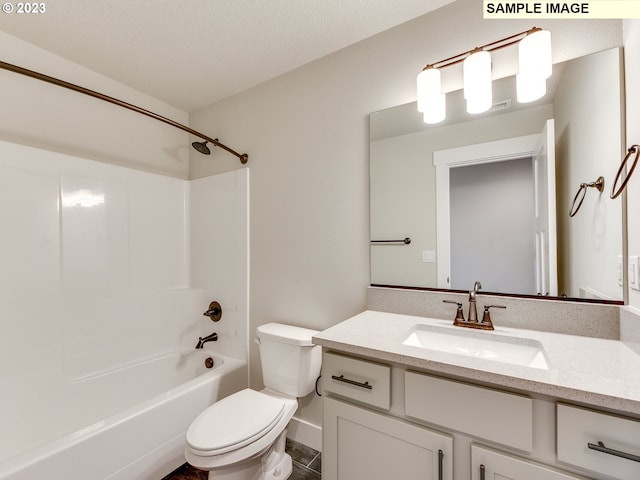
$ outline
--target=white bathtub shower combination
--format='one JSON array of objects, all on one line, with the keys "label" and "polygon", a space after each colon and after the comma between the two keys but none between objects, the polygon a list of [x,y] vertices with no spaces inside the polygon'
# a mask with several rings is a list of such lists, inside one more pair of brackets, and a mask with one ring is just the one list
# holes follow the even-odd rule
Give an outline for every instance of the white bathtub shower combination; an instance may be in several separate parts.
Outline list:
[{"label": "white bathtub shower combination", "polygon": [[[210,404],[246,386],[245,362],[235,359],[213,354],[208,349],[194,350],[179,351],[72,382],[49,380],[46,389],[41,388],[42,382],[38,381],[24,391],[25,396],[35,395],[44,397],[48,400],[41,404],[41,411],[33,412],[40,420],[27,427],[17,415],[12,425],[3,425],[3,436],[10,433],[20,433],[22,441],[3,451],[0,460],[0,479],[23,480],[43,479],[64,480],[76,478],[85,480],[96,479],[122,480],[143,479],[160,479],[184,462],[184,435],[192,420]],[[204,365],[207,358],[213,358],[214,365],[210,370]],[[28,397],[19,401],[28,402]]]},{"label": "white bathtub shower combination", "polygon": [[[112,480],[159,479],[184,462],[182,438],[192,419],[213,401],[247,386],[247,265],[248,171],[244,169],[190,182],[0,141],[0,217],[4,226],[0,242],[0,408],[0,480],[52,479]],[[214,299],[223,306],[223,319],[215,324],[201,314]],[[217,331],[220,340],[196,352],[197,338]],[[207,370],[204,357],[213,356],[216,366]]]}]

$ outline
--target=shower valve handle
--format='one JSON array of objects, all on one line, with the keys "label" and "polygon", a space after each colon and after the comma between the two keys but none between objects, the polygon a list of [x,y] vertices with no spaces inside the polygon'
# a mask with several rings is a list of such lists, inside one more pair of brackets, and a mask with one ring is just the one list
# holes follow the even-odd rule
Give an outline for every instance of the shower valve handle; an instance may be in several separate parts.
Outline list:
[{"label": "shower valve handle", "polygon": [[220,320],[222,316],[222,308],[219,302],[214,301],[209,304],[208,310],[203,313],[204,316],[208,316],[214,323]]}]

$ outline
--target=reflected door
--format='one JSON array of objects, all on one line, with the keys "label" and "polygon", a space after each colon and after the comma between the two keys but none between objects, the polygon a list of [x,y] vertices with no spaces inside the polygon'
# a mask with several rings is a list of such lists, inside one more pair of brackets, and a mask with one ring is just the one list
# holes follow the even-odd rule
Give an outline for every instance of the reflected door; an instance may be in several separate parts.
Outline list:
[{"label": "reflected door", "polygon": [[[555,216],[555,190],[549,187],[555,184],[553,129],[553,119],[544,128],[543,134],[529,135],[434,152],[433,162],[436,169],[437,246],[437,268],[438,288],[469,289],[475,280],[481,280],[486,291],[507,291],[524,294],[557,294],[557,266]],[[527,212],[521,212],[529,226],[529,246],[526,269],[527,281],[512,281],[507,289],[484,281],[490,277],[501,278],[500,269],[508,267],[508,261],[501,261],[499,257],[477,271],[470,271],[467,261],[462,270],[472,276],[459,283],[454,277],[453,254],[452,250],[454,230],[451,217],[452,196],[450,178],[454,168],[505,162],[528,157],[534,186],[512,194],[505,194],[504,202],[509,202],[517,195],[529,195],[534,206]],[[506,249],[514,239],[507,235],[496,234],[491,241],[497,249]],[[470,225],[456,233],[457,239],[461,236],[475,237],[479,229]],[[481,211],[473,214],[479,218],[496,215],[490,211]],[[468,209],[474,208],[476,201],[467,201]],[[513,289],[519,284],[523,287],[517,292]]]},{"label": "reflected door", "polygon": [[537,294],[545,295],[558,296],[557,259],[556,199],[555,152],[555,143],[554,120],[550,119],[546,123],[540,135],[540,139],[536,147],[536,152],[533,158],[535,190],[535,229]]}]

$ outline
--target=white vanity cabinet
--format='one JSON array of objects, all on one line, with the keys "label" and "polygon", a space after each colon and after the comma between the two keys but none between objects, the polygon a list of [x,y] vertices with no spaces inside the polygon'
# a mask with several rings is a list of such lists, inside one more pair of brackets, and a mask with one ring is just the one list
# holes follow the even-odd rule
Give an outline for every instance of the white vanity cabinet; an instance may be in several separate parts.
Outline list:
[{"label": "white vanity cabinet", "polygon": [[[547,441],[540,456],[540,446],[534,446],[534,401],[527,396],[465,383],[364,359],[325,350],[323,354],[323,480],[387,480],[395,478],[405,480],[578,480],[589,478],[564,471],[556,464],[553,440]],[[554,430],[555,421],[552,409],[545,422]],[[541,458],[555,465],[545,465]]]},{"label": "white vanity cabinet", "polygon": [[331,398],[325,398],[324,403],[323,444],[323,480],[388,480],[392,479],[413,480],[452,480],[452,437],[387,415]]},{"label": "white vanity cabinet", "polygon": [[577,480],[581,478],[544,465],[528,461],[518,457],[494,450],[478,445],[472,445],[471,450],[471,480],[502,480],[506,479],[515,480]]},{"label": "white vanity cabinet", "polygon": [[[323,473],[325,479],[354,480],[376,478],[438,478],[439,450],[443,451],[443,479],[456,480],[640,480],[640,355],[621,342],[598,338],[503,327],[499,331],[480,335],[452,327],[447,320],[367,310],[314,336],[314,341],[323,347],[324,432]],[[489,340],[497,350],[498,359],[479,357],[473,348],[454,353],[440,346],[463,345],[466,338]],[[545,354],[545,366],[527,364],[531,350],[504,346],[537,345],[534,355]],[[407,342],[417,331],[426,334],[417,344]],[[426,333],[446,331],[449,336],[433,336]]]},{"label": "white vanity cabinet", "polygon": [[387,480],[395,478],[405,480],[452,480],[453,455],[453,436],[414,424],[389,414],[391,389],[391,370],[390,366],[325,352],[323,359],[324,398],[323,407],[323,480]]}]

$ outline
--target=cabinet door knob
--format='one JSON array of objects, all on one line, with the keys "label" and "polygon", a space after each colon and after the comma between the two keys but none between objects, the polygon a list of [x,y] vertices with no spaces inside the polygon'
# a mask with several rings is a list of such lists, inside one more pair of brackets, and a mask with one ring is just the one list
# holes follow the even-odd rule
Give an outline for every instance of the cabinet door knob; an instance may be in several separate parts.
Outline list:
[{"label": "cabinet door knob", "polygon": [[640,462],[640,456],[624,452],[606,447],[603,442],[599,441],[597,444],[589,443],[587,444],[588,448],[594,450],[611,455],[612,455],[633,461]]}]

